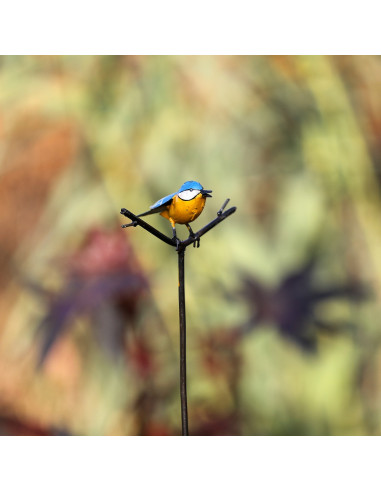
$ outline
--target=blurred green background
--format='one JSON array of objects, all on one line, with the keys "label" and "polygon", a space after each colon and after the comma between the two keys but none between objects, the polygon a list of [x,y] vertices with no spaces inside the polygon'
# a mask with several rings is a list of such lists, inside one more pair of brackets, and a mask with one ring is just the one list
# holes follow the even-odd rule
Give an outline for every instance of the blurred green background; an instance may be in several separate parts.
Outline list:
[{"label": "blurred green background", "polygon": [[[174,250],[139,228],[120,229],[127,220],[118,213],[123,206],[139,214],[161,197],[173,192],[186,180],[197,180],[214,193],[193,229],[199,229],[213,218],[227,196],[238,212],[202,238],[200,249],[187,248],[186,279],[188,339],[188,399],[191,435],[377,435],[381,433],[381,238],[381,58],[373,56],[342,57],[254,56],[2,56],[0,66],[0,434],[173,435],[181,434],[178,362],[177,259]],[[170,236],[170,224],[158,215],[147,220]],[[179,236],[186,238],[186,228],[178,225]]]}]

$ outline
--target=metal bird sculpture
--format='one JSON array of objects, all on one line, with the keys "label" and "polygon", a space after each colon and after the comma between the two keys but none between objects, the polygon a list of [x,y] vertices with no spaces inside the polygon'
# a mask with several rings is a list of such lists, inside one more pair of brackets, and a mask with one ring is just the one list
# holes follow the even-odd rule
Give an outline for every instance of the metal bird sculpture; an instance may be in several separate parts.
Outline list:
[{"label": "metal bird sculpture", "polygon": [[[191,237],[195,236],[189,223],[194,221],[200,215],[204,208],[207,197],[211,197],[212,190],[205,190],[199,182],[193,181],[187,181],[182,185],[178,191],[162,198],[152,205],[148,211],[138,215],[140,217],[153,214],[158,213],[170,221],[173,232],[173,237],[176,241],[179,241],[176,234],[176,223],[181,224],[185,224],[189,231]],[[199,246],[199,240],[196,245]]]}]

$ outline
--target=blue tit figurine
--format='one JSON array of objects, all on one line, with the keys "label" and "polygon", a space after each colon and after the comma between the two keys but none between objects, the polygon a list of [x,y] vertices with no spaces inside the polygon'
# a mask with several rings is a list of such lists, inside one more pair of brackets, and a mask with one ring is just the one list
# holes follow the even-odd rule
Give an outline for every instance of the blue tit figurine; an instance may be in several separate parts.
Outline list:
[{"label": "blue tit figurine", "polygon": [[211,197],[212,190],[205,190],[199,182],[193,181],[186,181],[177,192],[164,197],[151,206],[149,211],[138,215],[138,217],[158,213],[170,221],[173,232],[173,237],[178,241],[175,227],[176,223],[185,224],[189,230],[190,236],[195,236],[189,224],[193,221],[200,215],[204,208],[207,197]]}]

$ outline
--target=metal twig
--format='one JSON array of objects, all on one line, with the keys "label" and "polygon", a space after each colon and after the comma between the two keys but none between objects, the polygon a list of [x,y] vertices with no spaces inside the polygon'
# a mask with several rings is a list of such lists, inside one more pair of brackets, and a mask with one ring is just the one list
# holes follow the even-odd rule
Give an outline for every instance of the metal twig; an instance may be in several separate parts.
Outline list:
[{"label": "metal twig", "polygon": [[217,211],[217,216],[220,216],[230,200],[228,197],[223,204],[218,212]]},{"label": "metal twig", "polygon": [[131,219],[133,221],[129,224],[125,224],[120,227],[124,228],[132,226],[135,227],[139,225],[146,230],[164,242],[172,246],[176,246],[176,242],[171,238],[170,238],[159,231],[128,210],[124,208],[122,208],[120,213],[125,216]]},{"label": "metal twig", "polygon": [[186,240],[180,242],[179,248],[185,248],[189,245],[196,241],[205,234],[236,211],[236,207],[232,207],[224,212],[223,212],[205,226],[195,233],[195,235],[186,239]]},{"label": "metal twig", "polygon": [[181,409],[182,435],[189,435],[188,428],[187,394],[186,381],[186,319],[185,296],[185,250],[189,245],[199,241],[201,237],[236,211],[236,207],[232,207],[224,212],[224,210],[230,199],[227,199],[217,213],[217,217],[194,234],[183,241],[176,242],[176,240],[167,236],[159,231],[125,208],[122,208],[120,213],[130,219],[131,223],[122,225],[123,228],[140,226],[148,232],[167,244],[176,248],[178,255],[178,269],[179,285],[178,289],[179,303],[180,344],[180,389]]}]

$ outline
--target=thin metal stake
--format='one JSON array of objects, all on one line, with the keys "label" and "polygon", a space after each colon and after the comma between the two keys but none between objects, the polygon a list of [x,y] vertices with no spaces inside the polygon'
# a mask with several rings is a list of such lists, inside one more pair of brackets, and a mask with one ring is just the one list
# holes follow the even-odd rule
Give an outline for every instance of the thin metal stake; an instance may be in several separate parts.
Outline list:
[{"label": "thin metal stake", "polygon": [[184,267],[185,250],[187,246],[196,242],[199,244],[200,237],[201,237],[236,211],[236,207],[232,207],[226,211],[224,210],[230,199],[227,199],[217,213],[217,217],[201,229],[187,239],[178,243],[172,238],[170,238],[159,231],[125,208],[122,208],[120,213],[129,218],[132,222],[121,226],[124,228],[140,226],[148,232],[169,245],[175,247],[178,253],[179,299],[180,337],[180,391],[181,407],[182,435],[189,435],[188,428],[187,396],[186,379],[186,323],[185,300]]},{"label": "thin metal stake", "polygon": [[185,436],[189,435],[188,426],[187,396],[186,379],[186,320],[185,297],[185,283],[184,279],[185,261],[185,248],[179,247],[178,254],[178,271],[179,283],[178,287],[179,297],[179,310],[180,332],[180,387],[181,409],[182,435]]}]

